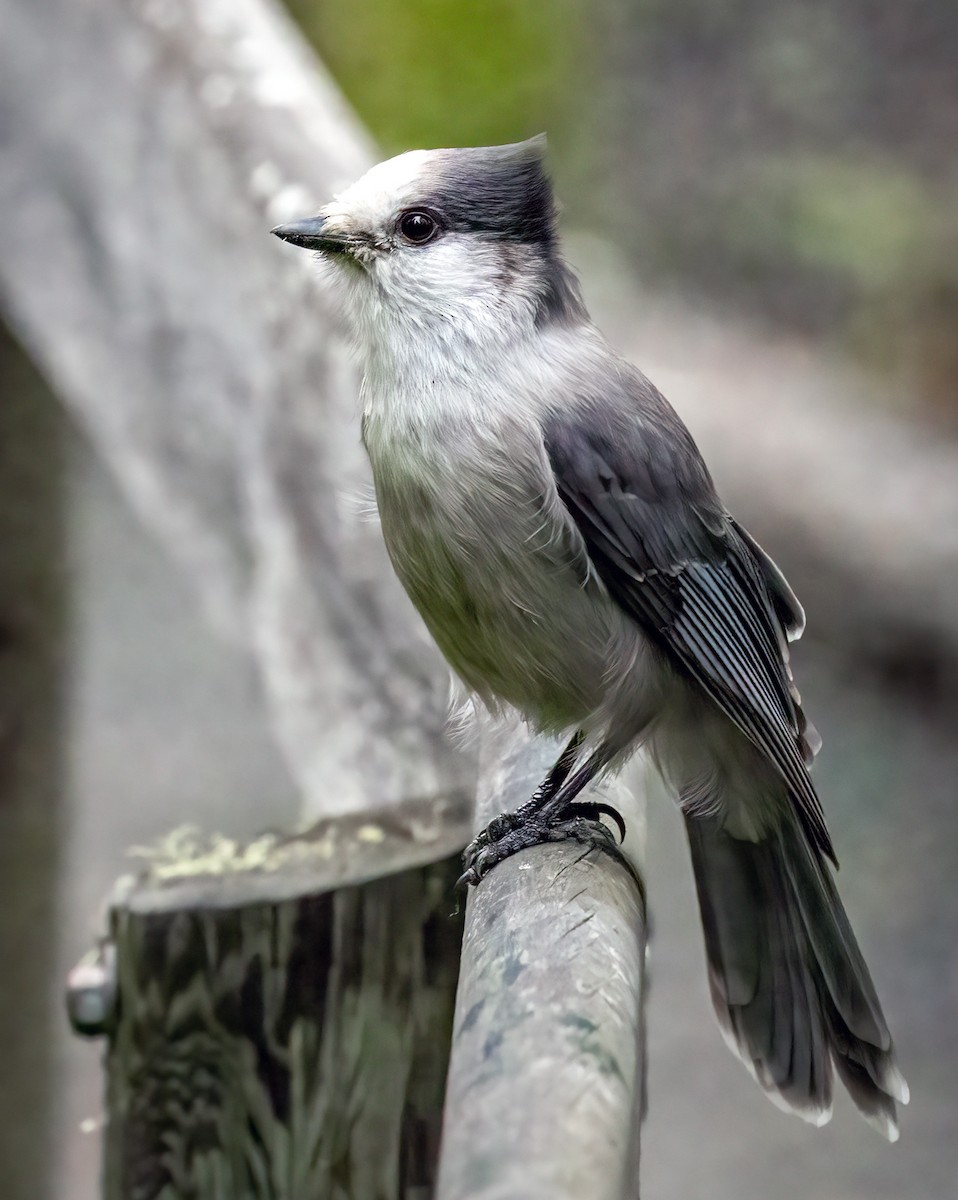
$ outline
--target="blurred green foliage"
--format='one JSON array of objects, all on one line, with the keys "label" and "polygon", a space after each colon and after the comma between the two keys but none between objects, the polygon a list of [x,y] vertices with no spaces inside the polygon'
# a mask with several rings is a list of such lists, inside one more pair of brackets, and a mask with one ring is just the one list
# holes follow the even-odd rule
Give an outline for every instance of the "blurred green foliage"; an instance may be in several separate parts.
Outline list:
[{"label": "blurred green foliage", "polygon": [[928,268],[938,224],[934,207],[919,178],[886,160],[854,159],[804,154],[786,160],[772,161],[766,174],[770,207],[781,216],[781,224],[796,258],[811,267],[834,268],[852,273],[865,291],[881,290]]},{"label": "blurred green foliage", "polygon": [[326,3],[321,0],[288,0],[289,6],[362,119],[388,154],[419,146],[480,145],[519,140],[545,130],[566,130],[570,111],[585,88],[591,59],[587,36],[588,5],[569,0],[353,0],[349,3]]},{"label": "blurred green foliage", "polygon": [[[791,155],[770,155],[751,164],[719,203],[707,206],[711,217],[704,234],[722,248],[724,272],[743,276],[749,286],[769,290],[776,275],[797,289],[805,279],[808,292],[826,290],[854,295],[864,302],[893,290],[909,289],[933,271],[945,233],[943,212],[934,193],[920,176],[885,156],[855,156],[817,152],[795,153]],[[791,301],[799,307],[811,301],[796,291]],[[792,318],[801,321],[800,311]]]}]

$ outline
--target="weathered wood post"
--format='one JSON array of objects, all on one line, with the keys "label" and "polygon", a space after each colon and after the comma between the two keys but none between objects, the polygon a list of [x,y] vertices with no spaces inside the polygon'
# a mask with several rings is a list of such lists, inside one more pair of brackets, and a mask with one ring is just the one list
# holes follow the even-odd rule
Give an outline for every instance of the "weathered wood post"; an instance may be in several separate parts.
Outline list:
[{"label": "weathered wood post", "polygon": [[[643,992],[646,927],[641,883],[630,865],[570,843],[525,852],[496,869],[471,896],[458,990],[462,917],[452,900],[461,847],[473,825],[472,804],[462,797],[453,803],[412,803],[350,818],[332,818],[295,837],[267,836],[248,846],[174,836],[141,876],[121,881],[109,903],[107,934],[71,975],[67,1004],[77,1032],[106,1038],[107,1110],[103,1200],[313,1200],[481,1200],[492,1196],[629,1199],[638,1195],[639,1128],[644,1104]],[[556,746],[514,731],[486,742],[482,812],[519,804],[548,765]],[[641,804],[620,802],[641,844]]]},{"label": "weathered wood post", "polygon": [[[646,1099],[643,1014],[647,928],[643,889],[638,874],[630,864],[566,841],[519,854],[496,867],[469,898],[456,1009],[437,1200],[632,1200],[639,1195],[639,1134]],[[513,730],[506,737],[492,736],[483,744],[477,824],[525,800],[559,753],[560,745]],[[627,786],[618,787],[614,801],[627,819],[629,854],[640,857],[644,841],[643,790],[634,770]]]},{"label": "weathered wood post", "polygon": [[107,1118],[103,1200],[422,1200],[433,1193],[462,923],[450,900],[472,807],[462,798],[455,804],[411,804],[353,818],[333,818],[296,837],[267,837],[245,847],[175,839],[140,877],[121,882],[109,903],[109,929],[98,953],[74,970],[68,1000],[74,1025],[88,1036],[106,1034]]}]

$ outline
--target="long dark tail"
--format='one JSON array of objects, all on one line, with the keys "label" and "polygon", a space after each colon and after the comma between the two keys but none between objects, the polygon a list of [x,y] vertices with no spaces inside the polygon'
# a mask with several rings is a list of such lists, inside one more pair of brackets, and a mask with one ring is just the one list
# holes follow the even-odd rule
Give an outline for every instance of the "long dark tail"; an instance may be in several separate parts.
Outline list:
[{"label": "long dark tail", "polygon": [[907,1103],[909,1090],[896,1064],[891,1038],[871,979],[827,865],[808,844],[796,821],[788,821],[759,844],[737,839],[724,832],[716,817],[687,815],[686,820],[707,950],[712,998],[721,1025],[731,1045],[772,1100],[815,1124],[824,1124],[831,1116],[832,1064],[865,1118],[893,1142],[898,1136],[896,1100]]}]

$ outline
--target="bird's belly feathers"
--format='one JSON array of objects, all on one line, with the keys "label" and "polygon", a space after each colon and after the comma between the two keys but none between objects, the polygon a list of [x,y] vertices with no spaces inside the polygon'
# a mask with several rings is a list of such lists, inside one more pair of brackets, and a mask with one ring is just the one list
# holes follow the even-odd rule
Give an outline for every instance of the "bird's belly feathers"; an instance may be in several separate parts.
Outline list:
[{"label": "bird's belly feathers", "polygon": [[[397,574],[452,668],[488,705],[503,701],[518,708],[542,728],[557,731],[572,726],[603,727],[621,666],[628,664],[631,702],[619,711],[645,709],[641,676],[634,672],[648,648],[639,630],[610,599],[591,571],[582,544],[552,487],[541,487],[545,477],[537,435],[521,430],[470,430],[458,438],[446,438],[431,448],[420,439],[393,435],[387,449],[366,430],[385,542]],[[509,446],[509,462],[503,461],[504,444]]]}]

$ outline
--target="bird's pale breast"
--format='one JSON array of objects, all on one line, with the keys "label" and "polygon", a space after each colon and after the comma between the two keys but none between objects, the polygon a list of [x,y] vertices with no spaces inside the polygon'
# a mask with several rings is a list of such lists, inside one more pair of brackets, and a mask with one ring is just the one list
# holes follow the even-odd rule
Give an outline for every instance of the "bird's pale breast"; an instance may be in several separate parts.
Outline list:
[{"label": "bird's pale breast", "polygon": [[536,425],[488,415],[480,422],[462,421],[455,430],[428,420],[387,421],[367,416],[364,433],[373,468],[384,538],[397,574],[454,671],[487,702],[503,701],[520,709],[543,728],[560,729],[581,724],[604,706],[610,662],[623,619],[590,573],[584,550],[550,482]]}]

